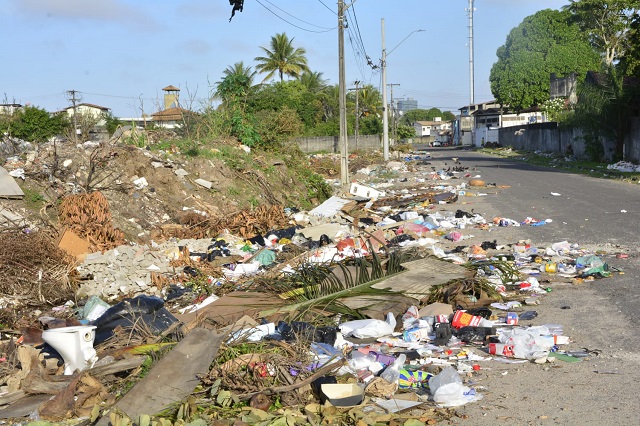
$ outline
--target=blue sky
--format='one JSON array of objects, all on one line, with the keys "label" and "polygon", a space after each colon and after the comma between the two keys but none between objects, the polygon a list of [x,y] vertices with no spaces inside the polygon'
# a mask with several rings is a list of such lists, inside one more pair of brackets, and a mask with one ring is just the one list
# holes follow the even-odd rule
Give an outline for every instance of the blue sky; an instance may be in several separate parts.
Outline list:
[{"label": "blue sky", "polygon": [[[263,55],[260,46],[268,47],[272,36],[281,31],[294,38],[294,46],[306,48],[310,69],[321,72],[331,85],[338,83],[337,0],[245,0],[244,10],[229,23],[231,8],[227,0],[0,0],[3,62],[0,72],[2,102],[29,104],[53,111],[70,106],[65,92],[72,89],[81,92],[81,101],[108,107],[117,117],[132,117],[161,110],[162,88],[168,85],[179,86],[182,105],[197,109],[206,102],[225,68],[240,61],[253,67],[255,57]],[[469,102],[468,0],[356,0],[348,15],[350,27],[345,33],[346,79],[349,88],[355,80],[381,87],[381,73],[367,66],[360,49],[350,39],[361,39],[364,50],[374,64],[379,64],[381,56],[381,18],[385,19],[387,59],[387,83],[394,83],[393,98],[414,98],[420,107],[455,111]],[[508,32],[527,16],[546,8],[557,9],[567,4],[567,0],[475,0],[474,27],[475,64],[475,102],[492,100],[488,79],[497,48],[504,43]]]}]

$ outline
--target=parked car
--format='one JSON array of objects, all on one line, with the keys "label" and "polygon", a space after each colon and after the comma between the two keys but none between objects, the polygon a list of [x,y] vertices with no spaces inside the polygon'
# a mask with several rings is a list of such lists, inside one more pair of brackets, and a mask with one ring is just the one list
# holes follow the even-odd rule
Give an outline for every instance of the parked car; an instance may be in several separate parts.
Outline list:
[{"label": "parked car", "polygon": [[442,142],[440,141],[433,141],[431,144],[432,147],[438,147],[442,146]]}]

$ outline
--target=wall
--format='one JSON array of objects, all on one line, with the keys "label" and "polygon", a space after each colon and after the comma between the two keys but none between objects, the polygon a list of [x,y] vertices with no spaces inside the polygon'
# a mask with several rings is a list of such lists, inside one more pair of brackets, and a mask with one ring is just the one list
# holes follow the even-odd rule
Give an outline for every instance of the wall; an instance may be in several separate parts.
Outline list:
[{"label": "wall", "polygon": [[625,139],[625,159],[636,164],[640,164],[640,117],[636,117],[631,119],[630,127],[630,131]]},{"label": "wall", "polygon": [[[321,137],[307,137],[297,138],[296,140],[301,150],[306,153],[323,152],[340,153],[340,142],[338,136],[326,136]],[[362,150],[371,150],[382,149],[382,137],[379,135],[362,135],[358,136],[357,144],[352,134],[348,138],[348,147],[349,151]]]},{"label": "wall", "polygon": [[[499,143],[503,146],[510,146],[516,149],[535,151],[563,153],[567,154],[572,151],[575,156],[579,158],[586,158],[585,145],[582,139],[582,132],[578,129],[559,129],[557,123],[553,122],[542,123],[504,128],[499,128]],[[611,159],[615,151],[615,146],[613,142],[609,141],[604,141],[605,151],[605,158]],[[636,141],[640,136],[640,124],[636,131]]]}]

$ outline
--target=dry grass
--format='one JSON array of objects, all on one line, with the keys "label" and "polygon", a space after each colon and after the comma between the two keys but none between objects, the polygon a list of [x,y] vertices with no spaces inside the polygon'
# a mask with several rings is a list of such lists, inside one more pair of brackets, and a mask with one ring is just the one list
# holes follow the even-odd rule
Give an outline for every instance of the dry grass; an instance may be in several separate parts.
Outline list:
[{"label": "dry grass", "polygon": [[18,318],[22,316],[23,310],[31,312],[36,309],[44,310],[70,300],[75,300],[76,285],[71,278],[73,269],[72,261],[56,244],[55,234],[45,231],[26,233],[19,229],[10,229],[0,233],[0,299],[3,303],[2,320],[8,326],[13,326]]}]

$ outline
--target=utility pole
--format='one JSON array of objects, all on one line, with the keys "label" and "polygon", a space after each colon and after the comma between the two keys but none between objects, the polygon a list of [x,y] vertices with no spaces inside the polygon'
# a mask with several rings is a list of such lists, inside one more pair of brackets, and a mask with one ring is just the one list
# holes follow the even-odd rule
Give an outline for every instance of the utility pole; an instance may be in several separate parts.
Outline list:
[{"label": "utility pole", "polygon": [[392,124],[393,138],[394,144],[397,144],[397,129],[396,114],[396,110],[393,98],[393,86],[400,86],[400,84],[395,83],[391,83],[387,85],[390,87],[390,102],[392,117]]},{"label": "utility pole", "polygon": [[474,39],[473,34],[473,24],[474,4],[474,0],[469,0],[468,12],[469,24],[468,23],[469,31],[469,67],[470,89],[470,106],[474,104],[474,48],[473,43]]},{"label": "utility pole", "polygon": [[385,22],[383,17],[381,20],[382,52],[382,57],[381,61],[382,73],[383,106],[383,155],[384,161],[389,161],[389,146],[388,123],[387,98],[386,67],[386,61],[385,32]]},{"label": "utility pole", "polygon": [[344,51],[344,17],[345,7],[344,0],[338,0],[338,33],[339,55],[339,104],[340,150],[340,157],[341,183],[346,186],[349,182],[348,157],[347,119],[346,118],[346,97],[345,74]]},{"label": "utility pole", "polygon": [[68,91],[67,92],[67,96],[69,100],[72,104],[73,110],[73,115],[74,131],[73,129],[74,137],[74,142],[76,145],[78,141],[77,138],[77,117],[76,102],[80,100],[79,92],[75,90],[70,90]]},{"label": "utility pole", "polygon": [[359,149],[358,148],[359,121],[359,87],[360,81],[354,81],[355,89],[349,89],[351,90],[355,90],[355,127],[354,132],[355,146],[355,150]]}]

